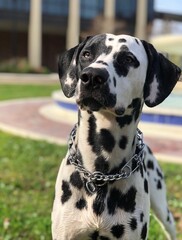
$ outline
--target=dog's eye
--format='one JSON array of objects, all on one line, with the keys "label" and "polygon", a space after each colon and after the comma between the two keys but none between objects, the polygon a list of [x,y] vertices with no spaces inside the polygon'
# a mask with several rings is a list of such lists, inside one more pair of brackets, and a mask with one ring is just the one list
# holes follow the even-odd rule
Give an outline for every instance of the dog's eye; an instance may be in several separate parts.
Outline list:
[{"label": "dog's eye", "polygon": [[133,56],[131,56],[133,55],[127,52],[122,52],[120,53],[116,56],[116,61],[119,65],[126,64],[133,64],[135,60]]},{"label": "dog's eye", "polygon": [[133,58],[130,56],[126,56],[125,61],[128,63],[132,63],[133,62]]},{"label": "dog's eye", "polygon": [[90,59],[91,53],[89,51],[85,51],[84,53],[83,51],[83,57],[88,59],[89,57]]}]

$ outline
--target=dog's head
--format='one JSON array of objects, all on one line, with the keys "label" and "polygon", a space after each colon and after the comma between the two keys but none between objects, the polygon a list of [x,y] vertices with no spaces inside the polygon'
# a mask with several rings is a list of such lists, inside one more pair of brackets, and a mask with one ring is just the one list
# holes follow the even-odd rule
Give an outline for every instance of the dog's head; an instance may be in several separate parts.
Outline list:
[{"label": "dog's head", "polygon": [[60,56],[58,64],[59,70],[59,76],[64,94],[68,97],[75,95],[77,104],[83,109],[93,111],[106,110],[118,115],[122,115],[128,107],[133,103],[135,99],[139,99],[144,102],[150,107],[156,106],[164,100],[170,93],[174,87],[180,76],[181,70],[162,55],[163,54],[158,53],[152,45],[146,42],[127,35],[121,35],[103,34],[87,38],[79,45],[67,51],[62,55]]}]

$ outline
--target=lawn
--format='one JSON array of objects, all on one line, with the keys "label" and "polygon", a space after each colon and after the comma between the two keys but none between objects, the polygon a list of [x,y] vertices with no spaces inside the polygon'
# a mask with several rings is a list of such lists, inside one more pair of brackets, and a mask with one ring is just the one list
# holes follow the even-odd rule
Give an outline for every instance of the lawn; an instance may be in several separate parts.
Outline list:
[{"label": "lawn", "polygon": [[[55,180],[60,162],[66,151],[66,146],[59,146],[54,144],[50,144],[46,142],[20,138],[6,133],[0,132],[0,240],[51,240],[50,224],[51,225],[50,217],[54,193]],[[178,230],[178,240],[182,239],[182,165],[160,163],[165,173],[168,192],[169,205],[175,216]],[[0,94],[1,100],[20,97],[21,98],[35,96],[50,96],[52,90],[59,88],[59,86],[42,86],[0,85]],[[151,220],[149,240],[166,240],[159,226],[152,215]],[[3,98],[1,94],[3,92]]]},{"label": "lawn", "polygon": [[50,216],[54,193],[54,186],[60,160],[63,156],[66,148],[40,141],[34,141],[17,137],[4,133],[0,132],[0,180],[0,239],[3,240],[21,240],[19,239],[38,240],[51,239],[50,234]]},{"label": "lawn", "polygon": [[0,100],[5,100],[17,98],[21,98],[38,97],[51,96],[51,94],[54,90],[58,90],[60,88],[59,81],[58,84],[48,85],[18,85],[16,84],[12,85],[0,84]]}]

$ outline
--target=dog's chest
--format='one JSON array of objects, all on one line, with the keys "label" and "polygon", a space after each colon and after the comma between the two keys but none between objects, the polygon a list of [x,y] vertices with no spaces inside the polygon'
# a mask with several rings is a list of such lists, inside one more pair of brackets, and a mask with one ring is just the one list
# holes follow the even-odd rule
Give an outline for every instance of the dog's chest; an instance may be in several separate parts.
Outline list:
[{"label": "dog's chest", "polygon": [[113,233],[117,235],[116,231],[118,228],[120,233],[127,237],[128,232],[132,231],[139,234],[144,223],[148,221],[148,217],[144,214],[149,208],[149,199],[148,194],[144,190],[144,182],[145,172],[143,171],[144,176],[142,178],[140,171],[136,172],[130,179],[119,181],[112,184],[107,184],[101,187],[98,187],[96,193],[93,194],[89,193],[86,187],[86,182],[78,171],[73,170],[73,166],[68,166],[67,164],[62,175],[62,180],[59,185],[61,189],[60,195],[61,201],[60,209],[62,212],[62,216],[66,225],[70,226],[70,221],[75,223],[75,232],[82,232],[82,234],[91,235],[95,232],[99,232],[100,236],[106,236],[113,240]]}]

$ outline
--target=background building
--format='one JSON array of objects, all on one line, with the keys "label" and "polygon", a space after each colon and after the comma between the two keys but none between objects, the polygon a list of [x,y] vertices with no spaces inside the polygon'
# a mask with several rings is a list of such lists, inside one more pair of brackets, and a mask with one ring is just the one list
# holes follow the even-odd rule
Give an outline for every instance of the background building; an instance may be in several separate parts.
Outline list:
[{"label": "background building", "polygon": [[[30,12],[31,0],[0,0],[0,62],[11,59],[22,58],[28,58],[28,35],[30,23]],[[39,0],[42,1],[41,12],[42,22],[41,55],[41,65],[45,66],[52,70],[56,70],[56,63],[57,55],[66,48],[66,37],[68,22],[69,4],[69,0]],[[84,38],[85,36],[107,31],[108,23],[104,18],[104,8],[106,0],[80,0],[80,38]],[[134,34],[135,29],[137,2],[136,0],[115,0],[115,6],[114,19],[112,25],[112,33],[123,33]],[[150,24],[153,20],[155,16],[154,7],[154,0],[148,0],[147,9],[147,20],[148,26],[147,31],[150,32]],[[164,14],[159,17],[165,17]]]}]

